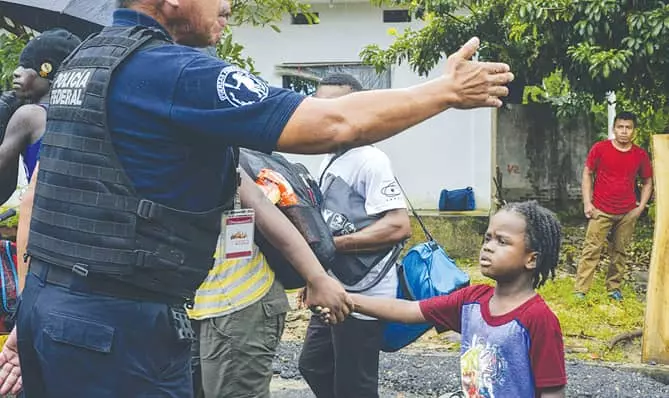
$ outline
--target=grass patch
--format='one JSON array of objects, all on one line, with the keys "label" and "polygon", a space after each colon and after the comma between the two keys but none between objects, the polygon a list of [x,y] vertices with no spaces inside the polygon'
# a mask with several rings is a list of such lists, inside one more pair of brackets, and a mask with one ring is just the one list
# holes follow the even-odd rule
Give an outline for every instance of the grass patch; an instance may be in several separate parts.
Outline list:
[{"label": "grass patch", "polygon": [[622,333],[630,332],[643,326],[645,303],[639,299],[628,283],[621,288],[624,298],[621,302],[616,302],[608,298],[604,285],[604,273],[598,273],[592,288],[584,300],[577,299],[573,294],[574,281],[572,277],[563,275],[542,287],[539,292],[559,318],[565,342],[565,349],[569,356],[580,359],[598,359],[609,361],[639,362],[641,349],[639,341],[618,344],[612,350],[608,350],[608,344],[611,339]]},{"label": "grass patch", "polygon": [[[17,210],[17,214],[1,222],[0,223],[0,227],[11,228],[16,228],[18,225],[18,212]],[[9,210],[9,207],[4,207],[0,206],[0,214],[5,212],[5,211]]]}]

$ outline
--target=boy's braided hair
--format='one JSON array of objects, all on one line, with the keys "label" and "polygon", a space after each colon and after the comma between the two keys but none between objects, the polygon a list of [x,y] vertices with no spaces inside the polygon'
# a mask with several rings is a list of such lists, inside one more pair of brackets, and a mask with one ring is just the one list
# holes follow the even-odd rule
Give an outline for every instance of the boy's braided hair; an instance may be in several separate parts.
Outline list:
[{"label": "boy's braided hair", "polygon": [[537,252],[536,266],[535,273],[533,277],[533,288],[541,287],[549,278],[553,279],[555,276],[555,272],[559,259],[559,253],[561,242],[561,226],[559,221],[553,212],[538,204],[538,201],[526,201],[524,202],[516,202],[510,203],[503,207],[502,210],[512,211],[524,216],[526,223],[526,246],[529,251]]}]

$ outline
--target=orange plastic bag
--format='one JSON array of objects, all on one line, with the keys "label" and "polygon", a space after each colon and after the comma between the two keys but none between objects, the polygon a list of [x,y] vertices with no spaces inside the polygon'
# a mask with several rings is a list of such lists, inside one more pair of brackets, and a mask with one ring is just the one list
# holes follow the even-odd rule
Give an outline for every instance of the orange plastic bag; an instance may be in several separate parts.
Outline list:
[{"label": "orange plastic bag", "polygon": [[284,207],[298,204],[298,198],[289,182],[279,173],[270,169],[264,168],[259,171],[256,181],[256,184],[262,189],[269,200],[281,207]]}]

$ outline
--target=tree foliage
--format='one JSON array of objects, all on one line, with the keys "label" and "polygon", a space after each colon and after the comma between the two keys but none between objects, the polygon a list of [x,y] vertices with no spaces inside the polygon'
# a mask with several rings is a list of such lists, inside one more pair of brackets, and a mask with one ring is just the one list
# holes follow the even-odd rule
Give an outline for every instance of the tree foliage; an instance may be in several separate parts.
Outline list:
[{"label": "tree foliage", "polygon": [[[607,102],[597,98],[593,94],[583,92],[577,93],[573,91],[568,80],[564,78],[562,71],[557,70],[546,78],[538,85],[525,87],[522,103],[546,103],[553,106],[558,117],[564,119],[569,119],[585,111],[589,115],[598,134],[597,139],[605,139],[608,135],[608,113]],[[616,93],[616,109],[633,111],[638,117],[635,138],[635,142],[646,149],[650,149],[651,136],[666,130],[669,125],[669,103],[665,96],[645,94],[639,95],[623,88]]]},{"label": "tree foliage", "polygon": [[232,0],[232,5],[233,17],[231,23],[232,27],[241,25],[248,26],[268,26],[277,32],[280,32],[277,22],[281,21],[284,16],[302,13],[306,15],[308,20],[311,21],[316,17],[310,13],[310,5],[298,0]]},{"label": "tree foliage", "polygon": [[[373,44],[364,49],[361,55],[366,62],[382,69],[406,61],[417,73],[426,74],[445,55],[453,52],[471,36],[478,36],[482,39],[481,59],[509,62],[517,78],[515,99],[522,97],[522,87],[528,85],[540,85],[544,78],[559,70],[574,92],[590,94],[601,99],[607,91],[626,90],[631,96],[650,95],[649,99],[661,101],[669,86],[669,5],[666,1],[616,0],[474,0],[467,1],[449,0],[393,0],[393,4],[407,7],[426,24],[420,29],[409,29],[396,35],[394,43],[385,50]],[[374,0],[381,4],[387,0]]]},{"label": "tree foliage", "polygon": [[[216,47],[216,53],[221,58],[251,72],[257,73],[253,60],[243,53],[244,47],[239,43],[234,41],[231,27],[243,25],[248,26],[268,26],[280,33],[280,29],[277,24],[284,16],[303,13],[311,23],[316,17],[310,11],[310,5],[298,0],[232,0],[233,16],[220,41]],[[25,44],[32,36],[30,29],[0,21],[0,36],[0,89],[7,89],[11,87],[12,73],[18,65],[18,57]]]},{"label": "tree foliage", "polygon": [[298,0],[232,0],[233,17],[231,21],[230,26],[226,27],[224,34],[221,40],[217,45],[217,55],[221,58],[253,73],[258,74],[252,58],[243,55],[244,47],[239,43],[234,41],[231,27],[244,25],[245,26],[257,26],[261,27],[268,26],[272,28],[275,32],[280,32],[277,22],[281,21],[283,17],[287,15],[304,14],[310,23],[314,22],[316,17],[310,10],[310,5]]},{"label": "tree foliage", "polygon": [[22,50],[29,39],[29,35],[18,35],[8,32],[6,33],[0,33],[0,91],[6,90],[10,88],[12,83],[14,70],[17,68],[19,55]]}]

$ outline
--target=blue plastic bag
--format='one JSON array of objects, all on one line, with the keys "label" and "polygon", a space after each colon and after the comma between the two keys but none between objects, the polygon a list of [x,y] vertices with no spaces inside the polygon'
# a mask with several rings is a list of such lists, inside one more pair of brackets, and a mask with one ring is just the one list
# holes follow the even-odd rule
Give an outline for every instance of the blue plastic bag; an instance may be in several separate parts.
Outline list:
[{"label": "blue plastic bag", "polygon": [[[449,294],[470,284],[470,279],[467,273],[459,269],[454,260],[450,258],[443,248],[425,231],[430,240],[410,249],[398,267],[399,284],[396,298],[407,300],[416,301]],[[391,322],[387,322],[385,326],[381,350],[385,352],[394,352],[412,343],[429,330],[433,326],[429,324],[407,324]]]}]

